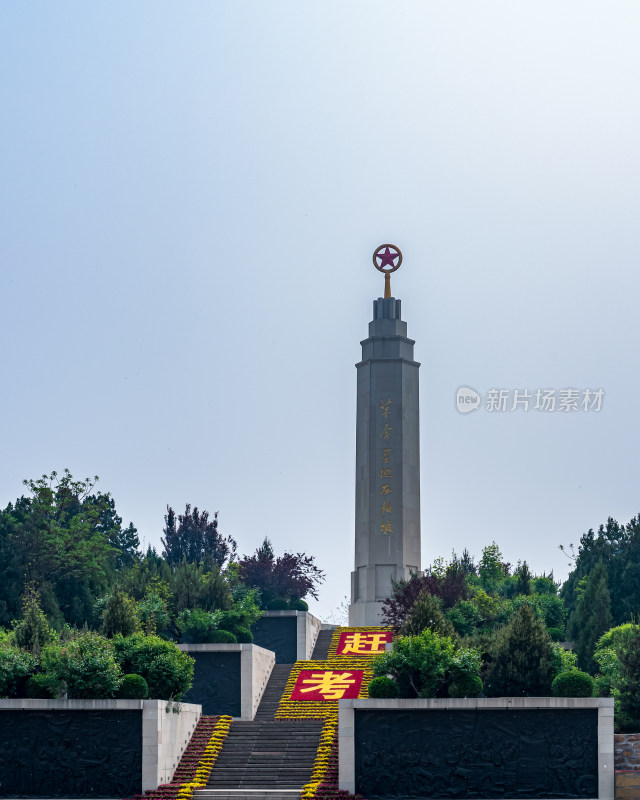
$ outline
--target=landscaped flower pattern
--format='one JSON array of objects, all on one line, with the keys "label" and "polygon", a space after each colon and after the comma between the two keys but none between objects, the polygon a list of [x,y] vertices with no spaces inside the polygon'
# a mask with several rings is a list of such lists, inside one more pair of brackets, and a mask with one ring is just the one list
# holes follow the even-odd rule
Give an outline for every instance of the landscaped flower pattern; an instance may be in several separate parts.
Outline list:
[{"label": "landscaped flower pattern", "polygon": [[[358,698],[368,698],[368,683],[373,678],[372,661],[378,652],[361,652],[371,649],[362,645],[367,640],[380,643],[379,637],[371,638],[366,634],[388,633],[392,629],[384,627],[340,627],[333,633],[327,660],[303,661],[295,662],[276,714],[276,719],[325,719],[310,781],[302,788],[302,800],[328,800],[332,798],[348,798],[349,794],[338,790],[338,749],[337,732],[339,699],[328,699],[313,701],[292,699],[292,694],[301,672],[310,671],[317,673],[328,670],[341,673],[362,671],[362,682]],[[337,655],[337,648],[357,651]],[[344,634],[365,634],[352,640]],[[353,646],[345,648],[345,641],[350,641]]]},{"label": "landscaped flower pattern", "polygon": [[209,775],[222,747],[225,738],[227,737],[232,720],[231,716],[202,716],[199,721],[183,754],[170,783],[161,785],[157,789],[135,797],[134,800],[191,800],[194,790],[205,788]]},{"label": "landscaped flower pattern", "polygon": [[[358,698],[368,698],[368,683],[373,678],[372,661],[381,649],[382,639],[366,635],[392,631],[386,627],[338,627],[333,635],[326,660],[297,661],[292,669],[275,717],[282,720],[309,719],[325,719],[310,781],[301,790],[301,800],[346,800],[352,796],[338,789],[338,747],[337,732],[339,699],[311,700],[294,700],[291,696],[301,671],[309,670],[315,673],[326,671],[342,673],[362,672],[362,680]],[[192,800],[194,791],[204,788],[229,730],[232,720],[230,716],[202,716],[179,763],[171,782],[143,795],[139,795],[133,800]],[[344,635],[360,632],[366,636],[352,639]],[[366,641],[377,643],[374,648],[366,647]],[[343,654],[337,655],[338,646]]]}]

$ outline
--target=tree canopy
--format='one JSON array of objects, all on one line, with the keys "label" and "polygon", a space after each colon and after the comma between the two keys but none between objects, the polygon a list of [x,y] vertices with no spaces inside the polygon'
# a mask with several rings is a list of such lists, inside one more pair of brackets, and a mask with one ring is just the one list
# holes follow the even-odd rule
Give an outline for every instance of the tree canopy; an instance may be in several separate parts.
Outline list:
[{"label": "tree canopy", "polygon": [[261,546],[250,556],[245,555],[239,562],[239,577],[246,585],[259,589],[264,604],[276,599],[290,600],[297,598],[303,599],[308,596],[318,599],[317,588],[325,577],[324,573],[315,563],[314,557],[301,553],[286,552],[281,556],[276,556],[269,538],[265,538]]},{"label": "tree canopy", "polygon": [[224,537],[218,530],[218,511],[211,520],[207,511],[200,512],[197,507],[191,508],[190,504],[186,504],[185,513],[176,515],[172,508],[168,505],[162,541],[164,548],[163,556],[171,566],[175,566],[184,560],[189,563],[205,565],[210,568],[214,563],[222,568],[229,560],[234,558],[237,550],[237,544],[231,536]]}]

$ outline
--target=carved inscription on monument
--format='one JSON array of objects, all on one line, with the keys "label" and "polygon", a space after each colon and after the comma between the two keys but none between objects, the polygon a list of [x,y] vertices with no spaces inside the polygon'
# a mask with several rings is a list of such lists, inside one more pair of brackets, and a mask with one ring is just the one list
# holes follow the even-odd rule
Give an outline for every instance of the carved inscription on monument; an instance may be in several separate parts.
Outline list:
[{"label": "carved inscription on monument", "polygon": [[379,494],[381,499],[380,514],[380,533],[386,535],[393,533],[392,521],[394,477],[391,463],[392,446],[393,442],[392,437],[393,428],[391,424],[391,398],[383,399],[379,407],[381,420],[379,436],[382,446],[379,453]]}]

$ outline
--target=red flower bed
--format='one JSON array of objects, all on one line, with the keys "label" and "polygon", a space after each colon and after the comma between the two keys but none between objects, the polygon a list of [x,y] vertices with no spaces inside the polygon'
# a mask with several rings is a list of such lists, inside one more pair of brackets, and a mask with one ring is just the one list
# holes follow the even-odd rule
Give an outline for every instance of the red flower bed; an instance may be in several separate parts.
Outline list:
[{"label": "red flower bed", "polygon": [[355,798],[362,799],[361,795],[353,795],[348,792],[339,789],[338,764],[338,741],[334,740],[328,760],[328,764],[324,779],[318,786],[313,796],[314,800],[352,800]]}]

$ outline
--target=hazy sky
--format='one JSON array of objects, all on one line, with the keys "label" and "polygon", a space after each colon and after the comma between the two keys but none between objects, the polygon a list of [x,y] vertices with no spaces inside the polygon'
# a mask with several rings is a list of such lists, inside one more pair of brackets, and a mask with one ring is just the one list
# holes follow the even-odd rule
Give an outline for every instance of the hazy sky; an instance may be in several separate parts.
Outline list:
[{"label": "hazy sky", "polygon": [[[98,474],[126,522],[134,521],[145,543],[159,544],[167,503],[182,511],[186,502],[220,513],[220,527],[250,553],[267,534],[277,548],[312,553],[329,576],[312,611],[324,617],[348,593],[353,554],[356,370],[362,340],[384,282],[371,263],[373,248],[386,241],[402,247],[405,263],[392,278],[421,366],[422,564],[466,547],[476,556],[494,539],[508,560],[566,576],[567,560],[557,549],[612,516],[624,523],[640,510],[636,454],[640,448],[638,346],[640,171],[640,5],[636,2],[359,1],[47,2],[4,0],[0,4],[0,276],[3,376],[0,505],[22,493],[21,479],[68,467],[76,477]],[[604,388],[601,412],[456,412],[455,393],[461,384],[477,389]]]}]

